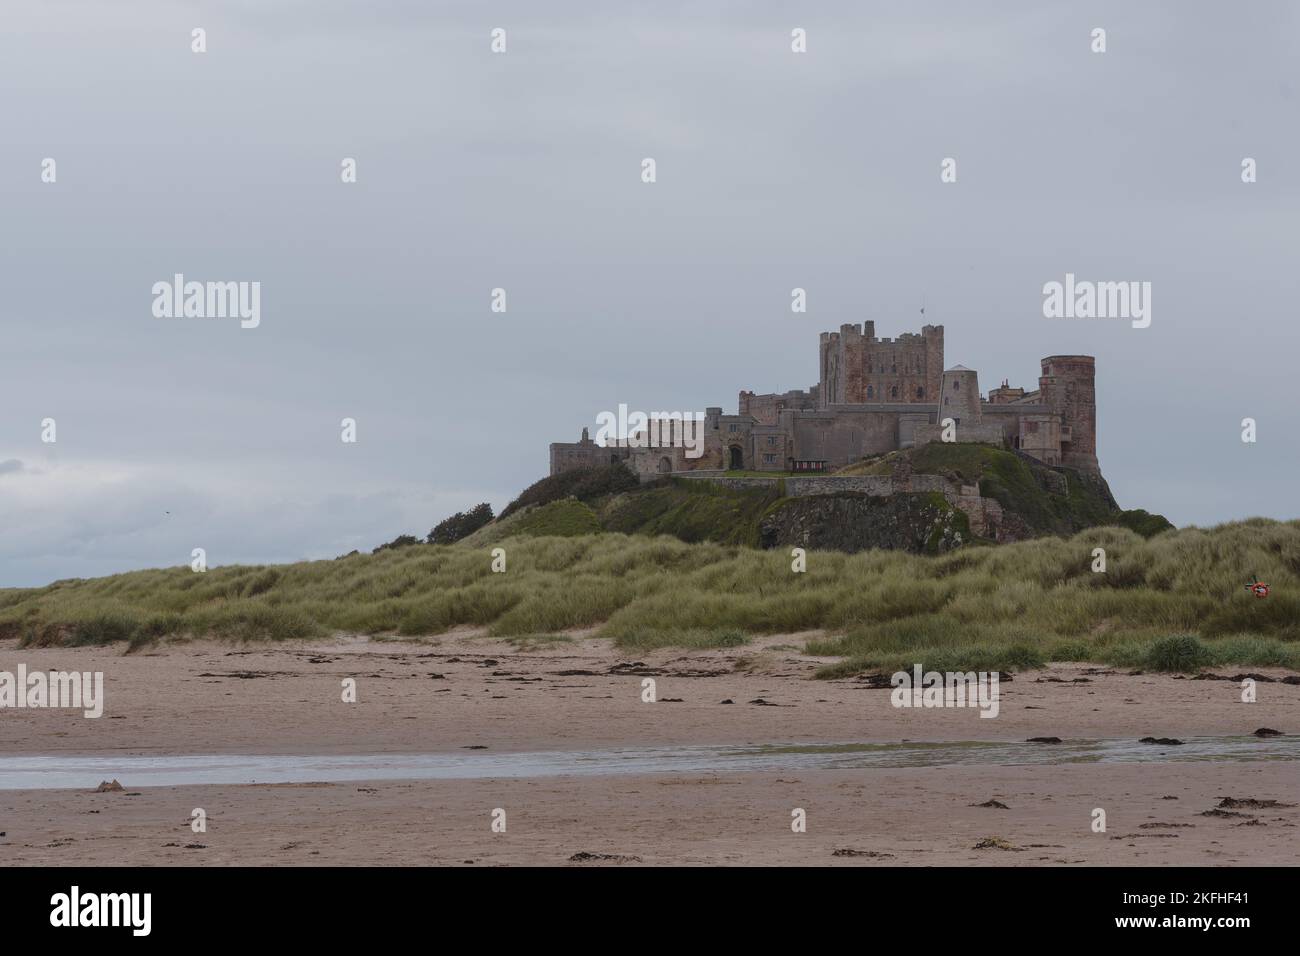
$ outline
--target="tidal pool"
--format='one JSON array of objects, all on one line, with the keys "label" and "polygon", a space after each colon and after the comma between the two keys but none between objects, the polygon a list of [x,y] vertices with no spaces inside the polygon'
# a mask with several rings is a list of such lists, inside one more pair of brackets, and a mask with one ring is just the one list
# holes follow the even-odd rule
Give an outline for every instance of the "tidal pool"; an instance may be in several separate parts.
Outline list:
[{"label": "tidal pool", "polygon": [[770,745],[735,747],[699,746],[511,753],[482,750],[429,754],[283,755],[0,755],[0,790],[41,789],[92,789],[104,780],[118,779],[127,788],[204,784],[252,784],[395,780],[477,779],[628,774],[781,771],[998,765],[1042,765],[1076,763],[1300,760],[1300,735],[1270,737],[1192,737],[1180,745],[1143,744],[1133,739],[1065,740],[1058,744],[1015,742],[910,742],[883,744]]}]

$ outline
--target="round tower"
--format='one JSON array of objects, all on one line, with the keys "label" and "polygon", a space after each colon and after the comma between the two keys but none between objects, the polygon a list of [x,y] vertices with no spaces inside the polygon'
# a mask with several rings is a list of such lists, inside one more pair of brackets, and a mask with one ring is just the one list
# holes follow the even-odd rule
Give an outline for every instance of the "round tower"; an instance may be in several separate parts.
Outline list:
[{"label": "round tower", "polygon": [[1086,355],[1058,355],[1043,358],[1039,385],[1042,403],[1061,418],[1061,465],[1089,473],[1099,473],[1096,444],[1095,357]]},{"label": "round tower", "polygon": [[961,441],[962,426],[975,426],[981,424],[981,406],[977,372],[960,365],[942,372],[937,423],[941,425],[944,419],[951,418],[957,422],[957,440]]}]

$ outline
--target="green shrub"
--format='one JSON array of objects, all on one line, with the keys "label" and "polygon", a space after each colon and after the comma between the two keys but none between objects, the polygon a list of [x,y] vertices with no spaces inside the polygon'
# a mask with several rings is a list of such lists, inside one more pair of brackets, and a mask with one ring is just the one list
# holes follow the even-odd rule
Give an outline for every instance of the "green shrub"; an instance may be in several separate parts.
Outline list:
[{"label": "green shrub", "polygon": [[402,534],[391,541],[376,547],[371,554],[378,554],[386,550],[393,550],[412,546],[420,543],[419,539],[413,535],[407,534]]},{"label": "green shrub", "polygon": [[490,503],[483,502],[466,512],[458,512],[442,521],[431,530],[426,541],[433,544],[451,544],[463,539],[473,533],[493,520],[493,513]]},{"label": "green shrub", "polygon": [[1199,639],[1190,635],[1175,635],[1156,640],[1151,646],[1145,658],[1145,665],[1150,669],[1160,671],[1195,672],[1214,663],[1214,655]]},{"label": "green shrub", "polygon": [[1162,515],[1150,513],[1143,509],[1122,510],[1116,517],[1115,523],[1134,531],[1147,539],[1168,530],[1172,530],[1175,526]]}]

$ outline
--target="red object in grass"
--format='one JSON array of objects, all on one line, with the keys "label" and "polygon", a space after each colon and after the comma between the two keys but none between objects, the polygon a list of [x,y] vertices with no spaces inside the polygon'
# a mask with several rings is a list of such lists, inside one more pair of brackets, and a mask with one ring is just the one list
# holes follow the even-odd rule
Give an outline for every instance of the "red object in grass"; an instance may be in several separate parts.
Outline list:
[{"label": "red object in grass", "polygon": [[1245,586],[1249,590],[1258,598],[1264,598],[1268,596],[1269,592],[1269,585],[1259,582]]}]

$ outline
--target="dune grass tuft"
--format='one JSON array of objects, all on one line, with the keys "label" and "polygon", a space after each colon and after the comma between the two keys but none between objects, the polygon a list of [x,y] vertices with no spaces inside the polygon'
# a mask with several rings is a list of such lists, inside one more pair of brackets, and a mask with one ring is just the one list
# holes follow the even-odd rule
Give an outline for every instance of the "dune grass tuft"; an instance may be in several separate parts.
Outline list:
[{"label": "dune grass tuft", "polygon": [[[806,573],[792,573],[790,553],[662,536],[581,533],[584,504],[566,500],[521,513],[519,521],[558,522],[562,535],[539,535],[540,526],[489,543],[423,544],[366,555],[278,566],[229,566],[197,574],[184,567],[134,572],[96,579],[60,581],[43,588],[0,591],[0,638],[17,638],[24,646],[126,643],[131,648],[174,637],[208,636],[240,641],[294,639],[341,632],[425,637],[467,624],[516,641],[543,640],[590,627],[626,648],[739,646],[756,635],[822,631],[807,650],[834,659],[821,675],[836,676],[917,663],[947,669],[1018,669],[1056,660],[1080,660],[1152,670],[1189,671],[1208,666],[1277,666],[1300,670],[1300,523],[1257,519],[1205,529],[1185,528],[1145,537],[1124,527],[1096,527],[1073,536],[962,550],[934,557],[887,551],[809,553]],[[1272,594],[1261,600],[1244,589],[1253,574],[1271,584]],[[506,573],[492,573],[494,547],[505,549]],[[1106,550],[1107,572],[1092,572],[1095,548]]]}]

